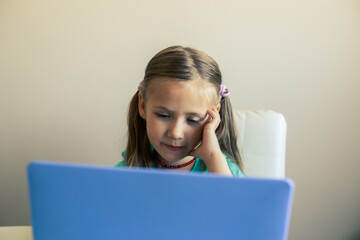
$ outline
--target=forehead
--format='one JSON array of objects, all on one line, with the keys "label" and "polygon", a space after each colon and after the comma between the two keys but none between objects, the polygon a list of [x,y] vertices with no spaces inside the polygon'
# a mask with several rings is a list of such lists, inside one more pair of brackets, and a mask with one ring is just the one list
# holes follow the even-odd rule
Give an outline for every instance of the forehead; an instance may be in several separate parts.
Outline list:
[{"label": "forehead", "polygon": [[201,112],[204,114],[208,108],[216,105],[217,94],[216,93],[216,88],[212,85],[202,80],[190,80],[182,81],[164,78],[159,79],[153,79],[154,83],[149,86],[147,97],[147,101],[150,105],[155,106],[161,106],[173,111]]}]

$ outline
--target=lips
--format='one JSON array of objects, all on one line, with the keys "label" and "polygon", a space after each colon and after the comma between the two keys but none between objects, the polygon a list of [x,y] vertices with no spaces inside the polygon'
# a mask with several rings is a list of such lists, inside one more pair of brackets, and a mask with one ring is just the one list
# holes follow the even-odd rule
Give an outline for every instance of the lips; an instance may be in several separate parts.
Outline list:
[{"label": "lips", "polygon": [[184,148],[184,147],[169,145],[164,143],[164,146],[172,151],[178,151]]}]

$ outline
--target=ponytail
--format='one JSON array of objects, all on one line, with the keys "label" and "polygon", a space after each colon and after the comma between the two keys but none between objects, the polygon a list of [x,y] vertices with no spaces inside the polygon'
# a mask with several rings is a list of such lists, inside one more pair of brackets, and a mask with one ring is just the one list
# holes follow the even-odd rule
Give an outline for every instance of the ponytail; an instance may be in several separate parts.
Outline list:
[{"label": "ponytail", "polygon": [[216,130],[216,134],[218,139],[221,151],[225,154],[239,166],[242,172],[244,172],[242,160],[237,146],[237,138],[238,136],[236,127],[234,123],[234,120],[232,106],[229,97],[222,97],[220,103],[221,105],[219,114],[220,114],[221,121],[220,124]]},{"label": "ponytail", "polygon": [[143,167],[151,167],[152,161],[152,157],[153,153],[152,153],[149,140],[147,135],[146,128],[146,121],[140,116],[138,106],[139,103],[138,98],[139,91],[137,91],[131,100],[129,105],[127,122],[128,126],[128,140],[125,157],[126,162],[126,166]]}]

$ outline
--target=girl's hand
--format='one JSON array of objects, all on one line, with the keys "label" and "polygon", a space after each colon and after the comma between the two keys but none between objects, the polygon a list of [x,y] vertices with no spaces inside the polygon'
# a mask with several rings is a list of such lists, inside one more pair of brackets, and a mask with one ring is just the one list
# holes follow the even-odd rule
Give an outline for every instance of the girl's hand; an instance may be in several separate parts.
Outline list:
[{"label": "girl's hand", "polygon": [[208,116],[207,121],[208,121],[205,125],[203,129],[202,140],[200,144],[191,152],[190,151],[189,155],[198,157],[199,158],[205,161],[217,155],[221,154],[221,152],[218,140],[216,136],[215,131],[219,125],[221,121],[220,116],[218,112],[215,107],[213,107],[207,111]]},{"label": "girl's hand", "polygon": [[221,121],[219,113],[216,109],[216,107],[213,107],[207,111],[208,117],[208,122],[204,127],[203,132],[202,141],[193,151],[189,153],[189,155],[197,157],[203,160],[208,168],[209,172],[219,173],[227,175],[232,175],[232,174],[228,166],[227,161],[225,157],[222,153],[219,144],[215,131],[219,125]]}]

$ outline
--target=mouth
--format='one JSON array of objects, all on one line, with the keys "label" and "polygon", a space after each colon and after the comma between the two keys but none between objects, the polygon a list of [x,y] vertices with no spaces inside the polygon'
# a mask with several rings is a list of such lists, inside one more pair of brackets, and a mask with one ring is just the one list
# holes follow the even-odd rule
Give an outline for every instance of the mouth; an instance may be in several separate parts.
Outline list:
[{"label": "mouth", "polygon": [[184,148],[185,147],[180,146],[176,146],[170,145],[163,143],[163,145],[167,148],[172,151],[178,151]]}]

